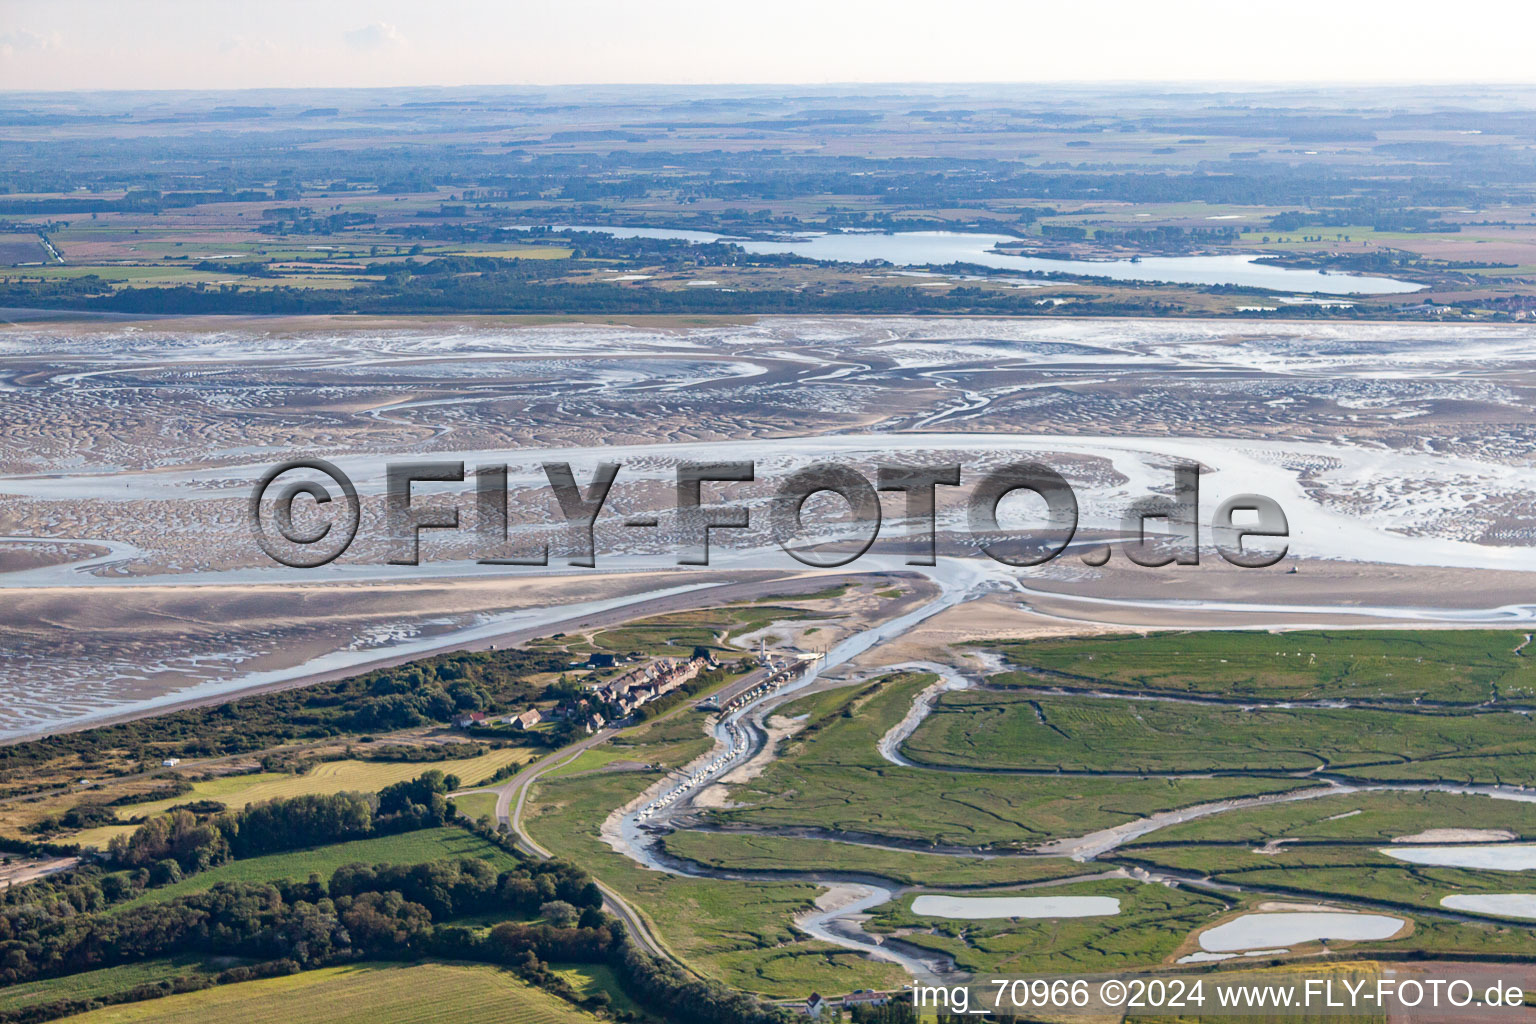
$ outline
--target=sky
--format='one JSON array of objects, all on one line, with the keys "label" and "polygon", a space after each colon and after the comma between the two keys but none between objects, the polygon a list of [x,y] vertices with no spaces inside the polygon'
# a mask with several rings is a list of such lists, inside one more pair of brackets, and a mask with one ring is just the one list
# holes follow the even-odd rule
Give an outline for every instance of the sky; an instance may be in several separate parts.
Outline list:
[{"label": "sky", "polygon": [[1458,3],[1366,0],[1170,0],[768,0],[503,0],[0,0],[0,90],[153,89],[606,83],[1115,82],[1383,82],[1536,82],[1536,63],[1531,57],[1536,5],[1508,0],[1462,0]]}]

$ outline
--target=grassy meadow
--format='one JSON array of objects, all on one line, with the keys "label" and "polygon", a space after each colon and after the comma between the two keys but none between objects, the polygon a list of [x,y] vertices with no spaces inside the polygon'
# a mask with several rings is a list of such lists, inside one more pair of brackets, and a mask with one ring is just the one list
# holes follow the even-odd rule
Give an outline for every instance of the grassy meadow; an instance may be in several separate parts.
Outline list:
[{"label": "grassy meadow", "polygon": [[[872,962],[855,952],[803,938],[791,928],[791,919],[811,907],[821,887],[803,883],[761,883],[691,879],[644,870],[603,842],[598,832],[605,817],[661,777],[657,771],[612,773],[599,772],[539,781],[521,819],[525,831],[557,856],[580,865],[612,887],[644,916],[666,948],[695,970],[739,988],[771,996],[802,996],[810,990],[849,991],[862,987],[888,987],[903,984],[904,974],[893,965]],[[651,723],[615,738],[635,761],[680,766],[711,747],[700,717],[685,714]]]},{"label": "grassy meadow", "polygon": [[668,853],[715,868],[761,871],[841,871],[874,875],[902,884],[952,888],[1022,884],[1082,874],[1095,869],[1065,858],[971,857],[939,855],[824,840],[763,835],[692,831],[676,831],[663,838]]},{"label": "grassy meadow", "polygon": [[264,855],[229,862],[195,874],[181,881],[152,889],[122,906],[132,906],[147,902],[163,902],[188,893],[206,890],[222,882],[243,882],[256,883],[288,879],[305,880],[314,872],[326,878],[339,867],[352,862],[410,864],[448,858],[476,857],[490,861],[500,869],[512,868],[517,862],[513,855],[470,833],[455,827],[443,827],[370,838],[302,850]]},{"label": "grassy meadow", "polygon": [[1357,708],[1243,708],[971,690],[941,694],[932,714],[906,742],[902,752],[915,761],[936,766],[1079,771],[1197,772],[1206,771],[1302,772],[1320,769],[1362,777],[1516,784],[1536,782],[1536,725],[1527,714],[1497,711],[1460,714]]},{"label": "grassy meadow", "polygon": [[882,678],[869,686],[816,693],[784,707],[784,716],[810,715],[806,728],[784,744],[780,756],[757,779],[732,789],[732,808],[713,813],[722,822],[832,829],[922,842],[976,846],[1018,847],[1081,834],[1155,812],[1225,798],[1295,789],[1308,784],[1296,779],[1228,778],[1160,779],[1110,779],[1034,777],[978,772],[961,773],[893,765],[878,754],[877,741],[905,715],[916,695],[933,680],[931,675],[906,674]]},{"label": "grassy meadow", "polygon": [[[1018,974],[1048,971],[1082,973],[1160,964],[1182,945],[1191,932],[1215,920],[1230,908],[1225,901],[1186,890],[1124,879],[1103,879],[1011,894],[1039,896],[1109,896],[1120,900],[1120,913],[1110,916],[1041,919],[1011,918],[965,921],[914,915],[910,906],[920,893],[909,893],[875,911],[869,930],[890,934],[899,932],[903,941],[951,955],[962,970],[975,973]],[[990,891],[988,896],[1010,894]]]},{"label": "grassy meadow", "polygon": [[[1109,689],[1244,698],[1410,702],[1418,699],[1457,704],[1477,704],[1490,700],[1530,699],[1536,692],[1536,660],[1515,654],[1521,635],[1499,630],[1412,631],[1403,630],[1283,632],[1222,631],[1021,641],[995,645],[1019,672],[1010,678],[1019,685],[1060,684]],[[1010,675],[994,677],[994,683],[1007,683]]]},{"label": "grassy meadow", "polygon": [[[397,782],[406,781],[432,769],[459,776],[463,786],[472,786],[486,779],[505,766],[526,763],[538,753],[533,747],[507,747],[495,749],[477,757],[428,762],[380,762],[353,760],[325,761],[302,773],[265,772],[222,777],[194,783],[191,791],[179,796],[119,807],[119,818],[157,815],[176,805],[201,800],[216,800],[234,809],[271,799],[311,794],[327,795],[343,792],[375,792]],[[71,834],[69,841],[104,847],[114,835],[133,831],[132,825],[105,825]]]}]

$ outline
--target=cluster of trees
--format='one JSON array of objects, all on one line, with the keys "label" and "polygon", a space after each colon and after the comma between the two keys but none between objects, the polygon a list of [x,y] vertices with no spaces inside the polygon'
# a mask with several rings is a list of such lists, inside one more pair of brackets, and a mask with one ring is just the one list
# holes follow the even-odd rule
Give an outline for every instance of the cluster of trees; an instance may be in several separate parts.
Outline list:
[{"label": "cluster of trees", "polygon": [[380,669],[337,682],[244,697],[214,706],[177,711],[162,715],[0,747],[0,771],[17,774],[65,756],[87,763],[109,760],[124,750],[135,761],[152,764],[168,756],[192,757],[242,753],[272,748],[293,740],[329,738],[371,728],[390,728],[448,721],[461,710],[523,708],[540,690],[528,679],[536,673],[558,671],[566,662],[560,655],[530,649],[445,654],[400,667]]},{"label": "cluster of trees", "polygon": [[1166,249],[1180,249],[1202,244],[1228,244],[1236,241],[1240,233],[1238,228],[1230,226],[1190,229],[1175,225],[1165,225],[1156,227],[1119,229],[1099,228],[1095,229],[1095,238],[1099,243],[1139,247]]},{"label": "cluster of trees", "polygon": [[[468,858],[405,866],[352,864],[338,868],[326,882],[314,874],[305,882],[226,883],[164,902],[113,910],[92,882],[34,892],[32,902],[8,901],[0,910],[0,983],[9,984],[188,952],[250,958],[258,965],[207,981],[186,979],[186,985],[197,986],[363,958],[413,958],[428,956],[503,964],[558,990],[545,961],[611,964],[632,996],[668,1020],[687,1024],[786,1024],[787,1014],[748,995],[690,977],[671,964],[654,960],[634,944],[619,922],[600,911],[601,892],[582,870],[561,861],[530,861],[499,873],[485,860]],[[540,913],[545,920],[501,923],[487,932],[451,923],[456,916],[496,910],[522,915]],[[184,979],[175,979],[116,999],[147,998],[178,990]],[[63,1006],[25,1018],[40,1021],[80,1007]],[[88,889],[96,889],[95,899],[79,898]]]},{"label": "cluster of trees", "polygon": [[8,199],[0,200],[0,214],[31,216],[60,213],[156,213],[168,209],[178,209],[214,203],[259,201],[274,198],[271,191],[247,190],[236,192],[195,191],[162,193],[152,189],[138,189],[127,192],[123,197],[111,199],[85,197]]},{"label": "cluster of trees", "polygon": [[600,890],[585,873],[562,861],[534,862],[533,867],[498,872],[489,861],[473,858],[409,865],[371,865],[356,863],[339,868],[331,877],[328,894],[335,897],[396,892],[427,909],[434,920],[443,920],[468,913],[500,908],[527,914],[538,913],[557,927],[599,928],[605,923],[598,909],[603,901]]},{"label": "cluster of trees", "polygon": [[487,744],[478,742],[447,742],[441,743],[406,744],[368,744],[358,747],[348,747],[347,756],[354,759],[395,763],[419,763],[474,758],[488,753],[491,748]]},{"label": "cluster of trees", "polygon": [[1267,222],[1267,229],[1278,232],[1296,232],[1308,227],[1329,227],[1340,228],[1368,224],[1376,231],[1457,233],[1462,229],[1460,224],[1443,221],[1433,212],[1421,209],[1383,208],[1373,204],[1360,204],[1352,206],[1311,211],[1289,211],[1274,215]]},{"label": "cluster of trees", "polygon": [[[538,863],[498,873],[482,860],[439,861],[406,869],[349,865],[337,870],[329,885],[313,874],[307,882],[227,883],[161,903],[79,913],[39,913],[36,905],[14,904],[0,911],[0,982],[9,983],[74,973],[154,957],[194,952],[267,960],[290,959],[305,968],[362,956],[393,956],[411,952],[504,962],[527,949],[545,960],[605,961],[617,938],[608,918],[595,909],[584,878],[567,865]],[[434,930],[434,924],[469,910],[529,910],[527,891],[552,891],[586,903],[574,928],[542,923],[505,925],[483,938],[473,929]]]},{"label": "cluster of trees", "polygon": [[673,1024],[785,1024],[792,1019],[787,1011],[713,981],[702,981],[686,974],[672,963],[660,961],[648,955],[630,939],[621,944],[612,962],[627,992],[647,1007],[660,1011],[665,1019]]},{"label": "cluster of trees", "polygon": [[340,233],[348,229],[374,225],[378,217],[372,213],[348,211],[319,216],[306,216],[291,220],[275,220],[262,229],[276,235],[295,234],[317,234],[326,235]]},{"label": "cluster of trees", "polygon": [[153,818],[129,835],[114,837],[107,850],[110,862],[120,868],[150,870],[149,884],[164,884],[226,861],[281,851],[341,842],[444,824],[453,814],[446,796],[459,780],[433,769],[412,780],[396,783],[375,794],[345,792],[331,795],[309,794],[252,804],[240,810],[204,818],[184,808]]},{"label": "cluster of trees", "polygon": [[[18,282],[0,287],[0,305],[31,306],[163,314],[216,314],[421,313],[679,315],[857,314],[878,315],[967,314],[1022,316],[1151,316],[1172,313],[1188,316],[1217,315],[1162,296],[1148,283],[1146,297],[1110,298],[1080,291],[1065,306],[1040,305],[1027,293],[958,286],[948,290],[901,287],[875,287],[845,291],[767,289],[744,290],[632,288],[608,283],[523,282],[499,274],[446,279],[421,287],[417,278],[395,291],[371,286],[346,290],[310,291],[288,288],[265,289],[133,288],[107,295],[77,289],[88,277],[46,282]],[[1284,311],[1287,317],[1372,319],[1387,313],[1374,305],[1347,309],[1293,306]],[[420,707],[387,703],[372,729],[419,724],[425,713]],[[1015,274],[1054,279],[1093,280],[1073,275]],[[1203,286],[1200,291],[1220,293],[1225,286]]]},{"label": "cluster of trees", "polygon": [[90,276],[54,281],[15,281],[0,287],[0,305],[164,314],[296,314],[375,313],[626,314],[859,314],[980,313],[1006,315],[1145,315],[1168,305],[1160,300],[1103,302],[1079,301],[1061,307],[1042,307],[1024,293],[975,289],[930,289],[878,286],[844,291],[773,289],[740,290],[643,288],[606,283],[574,283],[530,278],[515,268],[475,275],[415,276],[348,289],[308,290],[296,288],[242,289],[232,286],[204,288],[190,286],[133,288],[116,291]]}]

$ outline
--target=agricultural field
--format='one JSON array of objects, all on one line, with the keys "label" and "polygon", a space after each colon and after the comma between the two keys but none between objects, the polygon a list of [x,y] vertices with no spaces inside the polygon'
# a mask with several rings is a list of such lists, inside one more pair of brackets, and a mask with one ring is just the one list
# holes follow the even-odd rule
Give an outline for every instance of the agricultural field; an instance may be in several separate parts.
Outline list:
[{"label": "agricultural field", "polygon": [[[1382,965],[1371,961],[1334,963],[1309,963],[1303,966],[1283,966],[1251,968],[1243,973],[1245,977],[1261,984],[1304,984],[1306,979],[1315,978],[1330,982],[1340,991],[1346,986],[1374,985],[1383,972]],[[1255,1010],[1235,1018],[1229,1014],[1209,1014],[1187,1013],[1174,1016],[1145,1013],[1128,1013],[1121,1024],[1226,1024],[1236,1019],[1248,1024],[1331,1024],[1342,1019],[1336,1009],[1320,1010],[1313,1012],[1294,1009],[1283,1012],[1267,1012]],[[1368,1009],[1351,1010],[1346,1019],[1355,1024],[1388,1024],[1388,1013]]]},{"label": "agricultural field", "polygon": [[196,1024],[237,1019],[246,1024],[410,1024],[432,1024],[449,1018],[456,1024],[583,1024],[600,1018],[519,980],[510,972],[489,966],[426,962],[418,965],[364,964],[324,968],[286,976],[223,986],[145,1002],[105,1008],[65,1019],[72,1024],[129,1024],[148,1021],[157,1024]]},{"label": "agricultural field", "polygon": [[33,263],[42,263],[48,259],[48,255],[36,234],[8,232],[0,232],[0,267],[12,267],[18,264]]},{"label": "agricultural field", "polygon": [[1226,699],[1343,700],[1400,704],[1418,701],[1463,705],[1536,700],[1536,660],[1514,653],[1522,638],[1509,632],[1493,630],[1422,631],[1339,631],[1291,631],[1281,635],[1259,632],[1206,632],[1023,641],[996,645],[1015,671],[992,677],[992,685],[1045,686],[1217,697]]},{"label": "agricultural field", "polygon": [[313,873],[326,878],[339,867],[353,862],[408,864],[451,858],[475,857],[489,861],[500,870],[516,866],[517,858],[471,833],[455,827],[439,827],[364,839],[308,849],[240,859],[196,873],[178,882],[151,889],[123,906],[166,901],[191,892],[203,891],[223,882],[259,883],[284,879],[305,880]]},{"label": "agricultural field", "polygon": [[[502,747],[476,757],[427,762],[382,762],[351,760],[325,761],[300,774],[268,772],[229,776],[194,783],[190,793],[141,804],[128,804],[117,809],[120,819],[159,814],[174,806],[200,800],[215,800],[233,809],[262,801],[311,794],[327,795],[342,792],[376,792],[392,784],[410,779],[431,768],[459,776],[462,786],[474,786],[505,766],[525,763],[534,757],[536,750],[524,747]],[[104,846],[116,835],[131,832],[134,826],[106,825],[69,835],[69,840],[84,845]]]},{"label": "agricultural field", "polygon": [[934,680],[929,674],[906,674],[884,678],[867,687],[830,691],[787,704],[780,712],[787,717],[816,713],[805,729],[784,744],[780,756],[758,778],[731,789],[731,808],[711,813],[718,823],[822,828],[924,842],[971,846],[1022,847],[1065,836],[1076,836],[1157,811],[1231,797],[1294,790],[1299,780],[1251,778],[1129,779],[1030,777],[984,772],[961,773],[895,766],[879,755],[876,742],[905,715],[917,693]]},{"label": "agricultural field", "polygon": [[1183,772],[1308,772],[1320,770],[1346,777],[1515,784],[1536,782],[1536,727],[1528,715],[1512,712],[1445,714],[1427,711],[1320,708],[1229,707],[972,690],[941,694],[931,715],[905,744],[902,753],[916,762],[938,766],[1050,771]]},{"label": "agricultural field", "polygon": [[213,958],[186,955],[153,959],[0,988],[0,1013],[13,1013],[56,1001],[95,999],[113,996],[139,986],[177,977],[211,976],[241,963],[238,959],[225,957]]}]

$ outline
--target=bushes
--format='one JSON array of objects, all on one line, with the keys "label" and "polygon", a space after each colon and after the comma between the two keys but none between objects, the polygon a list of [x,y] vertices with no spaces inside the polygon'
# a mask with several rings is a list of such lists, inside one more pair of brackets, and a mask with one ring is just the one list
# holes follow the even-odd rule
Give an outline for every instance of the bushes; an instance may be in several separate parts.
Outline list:
[{"label": "bushes", "polygon": [[227,838],[233,857],[242,858],[286,850],[363,838],[377,831],[375,819],[376,798],[365,793],[340,793],[332,795],[307,794],[285,799],[277,799],[251,805],[236,813],[223,815],[214,820]]},{"label": "bushes", "polygon": [[461,708],[522,706],[535,699],[540,689],[527,681],[530,676],[566,667],[562,655],[536,651],[506,650],[444,654],[404,666],[381,669],[336,682],[248,696],[210,707],[186,709],[152,717],[0,747],[0,771],[17,772],[69,756],[89,763],[109,760],[113,752],[130,751],[135,759],[157,762],[167,756],[211,756],[265,750],[296,739],[326,738],[357,730],[357,723],[367,722],[362,731],[391,729],[401,725],[450,720]]},{"label": "bushes", "polygon": [[660,1012],[672,1024],[783,1024],[792,1019],[787,1011],[763,1002],[748,994],[732,990],[715,982],[705,982],[688,976],[673,964],[659,961],[645,953],[626,936],[614,964],[626,990],[649,1007]]},{"label": "bushes", "polygon": [[[500,872],[485,860],[468,858],[411,865],[347,865],[334,872],[328,884],[314,875],[307,882],[227,883],[161,903],[145,904],[113,912],[94,902],[85,913],[61,901],[46,910],[35,904],[13,904],[0,913],[0,984],[73,973],[158,956],[192,952],[270,959],[287,958],[307,967],[359,956],[398,956],[408,952],[438,951],[444,955],[508,964],[528,951],[543,959],[606,963],[617,938],[606,917],[595,912],[565,923],[502,924],[483,937],[468,929],[442,928],[440,936],[433,926],[465,913],[499,909],[528,911],[531,892],[547,901],[582,897],[588,878],[567,864],[541,862]],[[150,874],[180,870],[169,857],[150,868]]]},{"label": "bushes", "polygon": [[229,859],[231,849],[225,832],[211,823],[199,819],[189,811],[181,810],[151,819],[129,836],[115,836],[109,845],[109,856],[118,866],[130,868],[156,866],[166,861],[176,864],[181,871],[195,872]]},{"label": "bushes", "polygon": [[415,779],[390,786],[377,795],[360,793],[308,794],[249,805],[240,811],[222,813],[212,818],[202,818],[183,808],[149,820],[131,835],[114,837],[107,851],[112,863],[124,868],[144,868],[170,861],[185,875],[234,859],[441,825],[450,817],[446,795],[451,777],[432,769]]},{"label": "bushes", "polygon": [[[544,967],[545,961],[609,964],[615,968],[628,991],[669,1021],[692,1024],[783,1024],[786,1014],[745,994],[691,978],[672,965],[653,960],[634,945],[620,923],[600,911],[601,895],[591,878],[575,866],[557,860],[529,861],[499,873],[483,859],[466,858],[408,865],[354,863],[338,868],[327,882],[313,875],[305,882],[226,883],[167,901],[111,911],[101,889],[87,880],[54,890],[51,903],[13,902],[0,911],[0,984],[68,974],[154,957],[189,952],[265,960],[264,966],[220,974],[218,983],[366,957],[409,959],[425,955],[502,964],[560,995],[575,996]],[[500,923],[486,933],[450,923],[455,916],[498,909],[526,913],[547,909],[550,920]],[[0,1024],[24,1024],[91,1008],[79,1001],[29,1009],[24,1016],[0,1016]],[[100,1002],[146,998],[209,984],[206,980],[177,978]],[[179,869],[179,862],[167,857],[144,872]],[[173,843],[174,828],[162,837]]]}]

